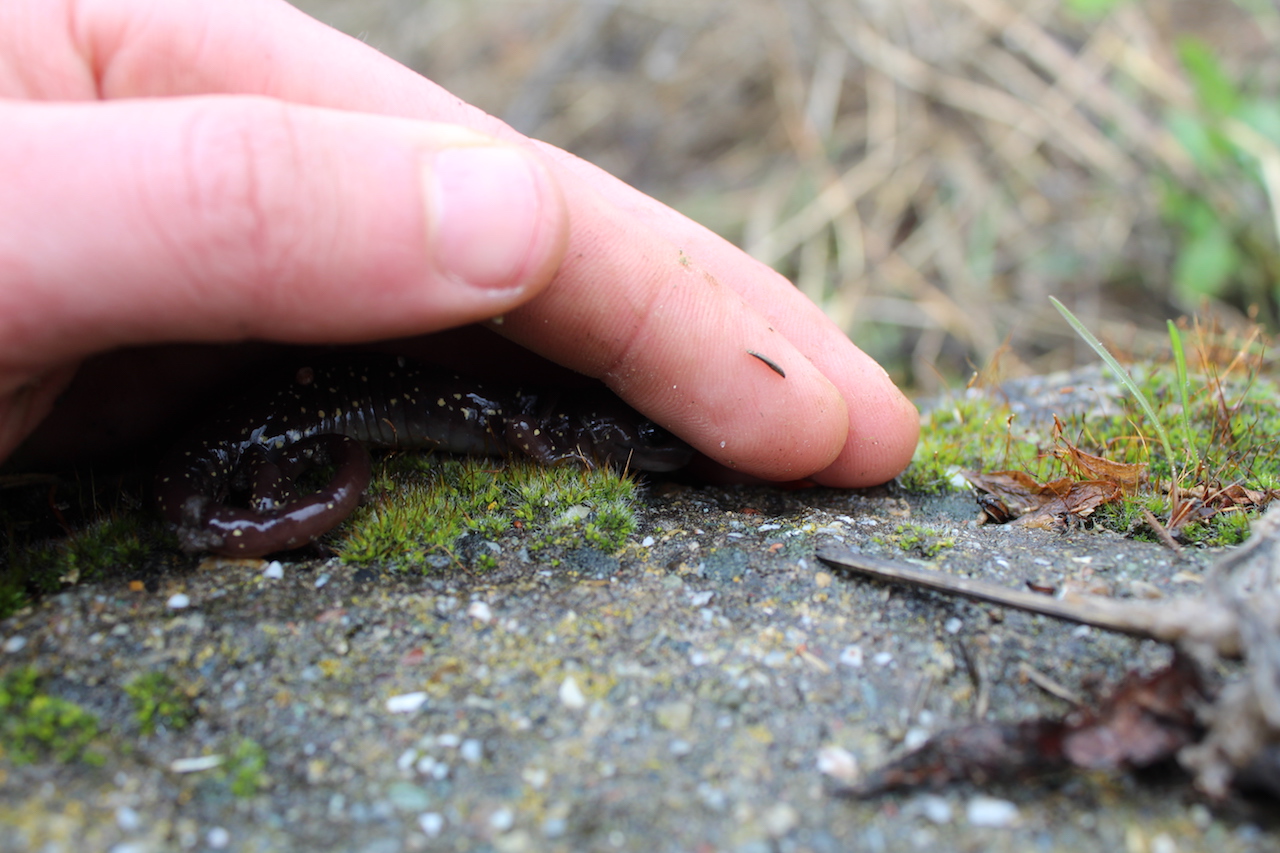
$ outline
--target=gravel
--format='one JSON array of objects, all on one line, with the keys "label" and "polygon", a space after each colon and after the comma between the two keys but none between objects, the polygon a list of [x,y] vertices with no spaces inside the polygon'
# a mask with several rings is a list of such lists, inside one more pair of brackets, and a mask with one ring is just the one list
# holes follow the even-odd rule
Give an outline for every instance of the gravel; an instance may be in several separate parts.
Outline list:
[{"label": "gravel", "polygon": [[[921,557],[896,545],[900,524],[917,524],[948,540],[931,563],[1001,583],[1102,584],[1119,595],[1192,593],[1212,553],[1177,557],[1158,547],[1091,530],[1057,533],[973,525],[976,510],[968,498],[926,499],[818,490],[795,492],[667,486],[655,489],[632,544],[614,555],[582,548],[533,563],[520,562],[518,541],[503,542],[497,570],[477,574],[457,566],[415,575],[358,570],[334,561],[214,561],[166,575],[153,586],[81,585],[0,623],[0,673],[34,665],[47,693],[79,703],[102,721],[101,762],[0,763],[0,850],[338,850],[651,851],[1026,850],[1237,851],[1277,849],[1277,828],[1243,804],[1209,807],[1176,771],[1134,775],[1097,773],[980,786],[965,784],[859,802],[832,797],[830,791],[941,729],[984,717],[1009,720],[1069,710],[1027,678],[1028,666],[1079,694],[1169,659],[1160,645],[840,575],[813,558],[816,545],[834,540],[897,559]],[[166,672],[195,703],[191,726],[143,734],[124,689],[138,674]]]}]

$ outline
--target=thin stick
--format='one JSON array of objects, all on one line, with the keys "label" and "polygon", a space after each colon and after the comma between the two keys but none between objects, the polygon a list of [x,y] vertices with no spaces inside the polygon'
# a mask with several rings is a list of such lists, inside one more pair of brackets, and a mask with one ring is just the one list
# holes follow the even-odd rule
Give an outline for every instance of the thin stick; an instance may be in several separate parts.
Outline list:
[{"label": "thin stick", "polygon": [[1242,651],[1234,612],[1229,608],[1203,598],[1175,599],[1159,602],[1117,600],[1094,596],[1081,596],[1072,601],[1065,601],[937,571],[917,568],[908,564],[867,555],[850,549],[825,546],[817,550],[817,558],[830,566],[852,570],[882,580],[904,583],[1142,638],[1168,642],[1189,641],[1209,644],[1226,657],[1236,657]]}]

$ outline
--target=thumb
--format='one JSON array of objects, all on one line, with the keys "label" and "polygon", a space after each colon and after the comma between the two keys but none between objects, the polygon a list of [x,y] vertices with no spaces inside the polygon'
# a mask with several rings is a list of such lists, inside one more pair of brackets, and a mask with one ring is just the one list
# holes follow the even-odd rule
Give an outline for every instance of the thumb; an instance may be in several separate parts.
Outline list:
[{"label": "thumb", "polygon": [[567,213],[557,185],[533,153],[459,127],[294,105],[257,97],[213,96],[81,104],[0,103],[0,170],[8,176],[0,185],[0,393],[6,394],[51,367],[120,345],[178,340],[229,341],[250,338],[297,342],[339,342],[423,333],[499,315],[535,295],[553,277],[567,242]]}]

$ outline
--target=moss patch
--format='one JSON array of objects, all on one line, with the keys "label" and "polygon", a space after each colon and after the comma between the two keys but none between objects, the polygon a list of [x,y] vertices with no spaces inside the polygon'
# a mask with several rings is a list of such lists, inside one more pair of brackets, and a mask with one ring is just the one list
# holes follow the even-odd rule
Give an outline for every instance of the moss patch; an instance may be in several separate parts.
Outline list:
[{"label": "moss patch", "polygon": [[185,729],[197,716],[191,699],[171,676],[163,672],[152,672],[138,676],[125,687],[125,691],[132,701],[135,709],[135,717],[143,734],[151,734],[160,726],[177,730]]},{"label": "moss patch", "polygon": [[512,535],[532,554],[550,547],[587,543],[605,550],[619,549],[636,527],[637,483],[630,477],[608,469],[586,469],[571,465],[547,467],[522,459],[503,460],[423,454],[401,454],[380,462],[368,502],[335,534],[334,543],[344,561],[357,564],[376,563],[401,568],[430,564],[430,557],[469,563],[480,569],[495,564],[494,555],[481,549],[469,558],[462,552],[469,536],[485,542]]},{"label": "moss patch", "polygon": [[0,677],[0,751],[18,764],[50,759],[65,762],[82,759],[92,763],[101,763],[101,756],[87,750],[100,731],[97,717],[70,701],[49,695],[41,690],[40,676],[33,667],[20,667]]}]

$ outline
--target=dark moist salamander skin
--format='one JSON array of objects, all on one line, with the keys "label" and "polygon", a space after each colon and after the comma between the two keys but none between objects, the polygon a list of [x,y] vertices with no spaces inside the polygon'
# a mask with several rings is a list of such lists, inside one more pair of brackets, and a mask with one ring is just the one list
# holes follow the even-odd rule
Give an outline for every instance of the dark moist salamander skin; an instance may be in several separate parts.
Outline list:
[{"label": "dark moist salamander skin", "polygon": [[[389,356],[315,362],[299,369],[282,387],[210,424],[167,455],[156,477],[156,501],[161,512],[176,530],[183,550],[252,558],[305,545],[337,525],[355,509],[371,477],[371,464],[366,447],[435,449],[447,452],[506,456],[520,454],[547,464],[606,464],[657,473],[684,467],[694,453],[688,446],[610,394],[542,393],[488,386]],[[327,464],[337,470],[330,483],[315,493],[296,495],[292,481],[309,467]],[[227,502],[238,496],[243,506]]]}]

